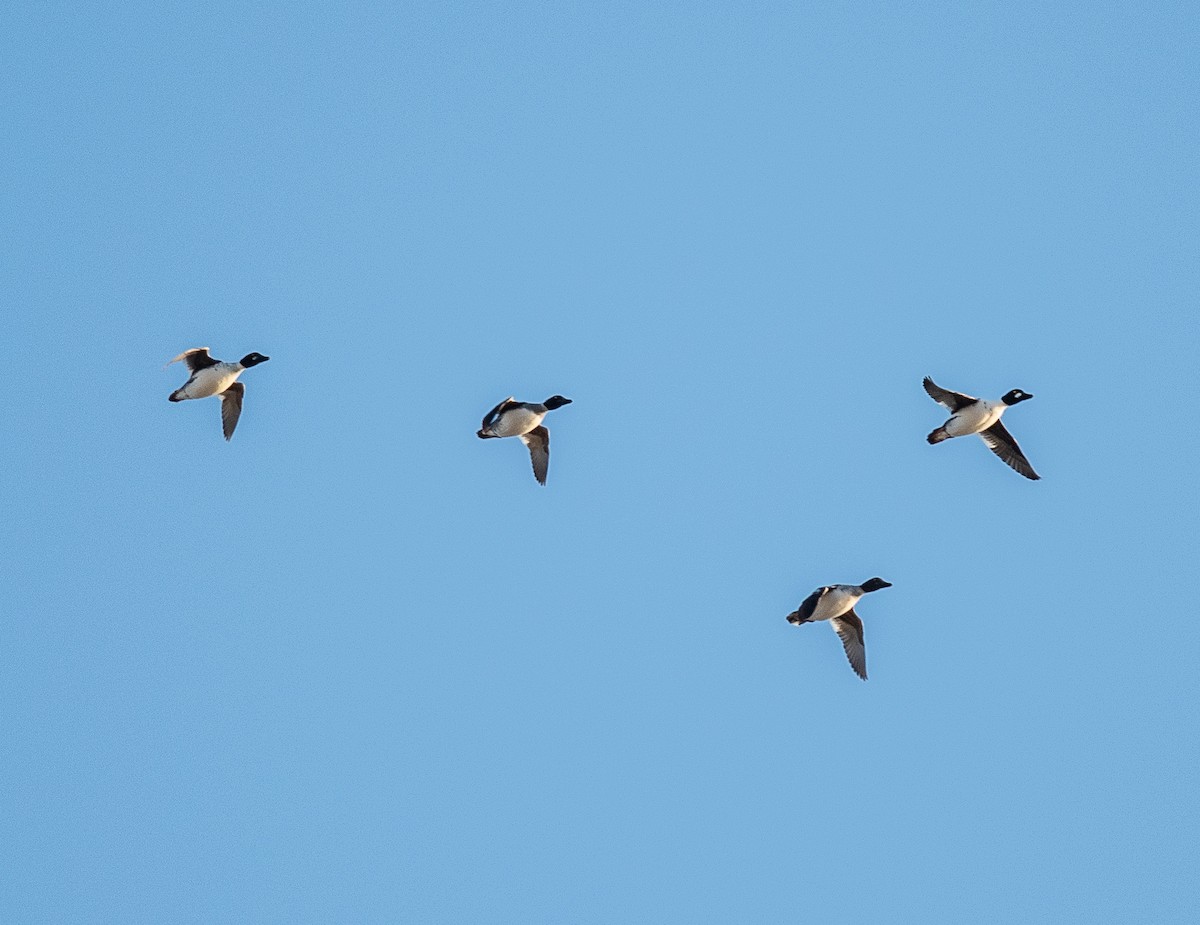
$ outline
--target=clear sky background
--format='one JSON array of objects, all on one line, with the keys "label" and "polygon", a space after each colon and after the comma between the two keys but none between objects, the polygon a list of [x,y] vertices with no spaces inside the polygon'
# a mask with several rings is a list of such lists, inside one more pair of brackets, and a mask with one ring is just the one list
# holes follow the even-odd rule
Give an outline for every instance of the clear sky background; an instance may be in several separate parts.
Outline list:
[{"label": "clear sky background", "polygon": [[[0,543],[0,920],[7,922],[1186,922],[1199,902],[1197,591],[1198,12],[1194,3],[1004,3],[977,4],[15,4],[3,14],[0,378],[7,399]],[[946,414],[921,391],[921,376],[991,398],[1017,386],[1036,395],[1005,418],[1044,481],[1024,481],[973,439],[925,445]],[[790,627],[783,618],[817,585],[879,575],[895,584],[863,602],[871,682],[856,680],[828,626]],[[257,349],[273,360],[246,373],[246,408],[232,444],[221,439],[218,402],[167,403],[187,372],[164,361],[198,344],[227,360]],[[549,486],[537,486],[519,442],[476,440],[480,417],[505,395],[537,401],[559,391],[575,403],[552,414]]]}]

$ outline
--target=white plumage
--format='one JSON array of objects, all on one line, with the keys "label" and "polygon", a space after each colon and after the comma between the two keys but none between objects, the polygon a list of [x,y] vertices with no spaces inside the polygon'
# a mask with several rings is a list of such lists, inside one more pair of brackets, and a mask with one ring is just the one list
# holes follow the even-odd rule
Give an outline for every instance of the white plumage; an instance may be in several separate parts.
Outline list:
[{"label": "white plumage", "polygon": [[990,427],[1000,419],[1008,406],[1001,401],[979,400],[952,415],[943,427],[948,436],[955,437],[976,434]]},{"label": "white plumage", "polygon": [[198,370],[183,386],[174,393],[178,400],[185,399],[199,399],[219,395],[228,389],[245,370],[240,363],[221,362],[214,365]]}]

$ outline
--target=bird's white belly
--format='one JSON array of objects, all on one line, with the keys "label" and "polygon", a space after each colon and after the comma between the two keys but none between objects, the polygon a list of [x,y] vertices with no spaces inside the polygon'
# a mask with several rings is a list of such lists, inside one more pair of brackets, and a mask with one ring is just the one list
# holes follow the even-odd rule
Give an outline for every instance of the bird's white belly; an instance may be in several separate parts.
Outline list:
[{"label": "bird's white belly", "polygon": [[983,403],[978,403],[964,409],[952,416],[945,426],[946,433],[953,437],[978,433],[986,429],[999,420],[1003,412],[1003,405],[998,407]]},{"label": "bird's white belly", "polygon": [[220,394],[227,390],[237,379],[241,371],[230,364],[219,364],[199,371],[180,391],[182,397],[189,399],[196,399],[208,397]]},{"label": "bird's white belly", "polygon": [[815,621],[829,620],[842,615],[852,609],[859,596],[845,590],[835,589],[826,593],[818,603],[812,618]]},{"label": "bird's white belly", "polygon": [[514,408],[504,413],[492,428],[493,432],[501,437],[521,436],[528,433],[538,426],[544,417],[544,413],[537,413],[525,408]]}]

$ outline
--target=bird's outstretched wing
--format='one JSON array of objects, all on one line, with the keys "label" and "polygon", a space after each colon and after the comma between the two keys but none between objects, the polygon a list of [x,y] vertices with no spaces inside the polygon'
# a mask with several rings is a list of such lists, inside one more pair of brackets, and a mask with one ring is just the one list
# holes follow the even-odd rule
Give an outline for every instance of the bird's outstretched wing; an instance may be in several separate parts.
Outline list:
[{"label": "bird's outstretched wing", "polygon": [[223,430],[224,436],[227,441],[231,439],[240,417],[243,403],[245,388],[244,384],[240,382],[233,382],[221,395],[221,409]]},{"label": "bird's outstretched wing", "polygon": [[184,351],[166,364],[167,365],[184,360],[189,370],[193,373],[210,366],[217,365],[218,361],[209,356],[209,347],[198,347]]},{"label": "bird's outstretched wing", "polygon": [[531,431],[520,436],[521,441],[529,448],[532,466],[535,477],[540,484],[545,485],[548,472],[549,450],[549,434],[547,428],[543,426],[538,426]]},{"label": "bird's outstretched wing", "polygon": [[867,680],[865,647],[862,622],[853,609],[830,621],[833,628],[841,640],[850,665],[857,675],[863,680]]},{"label": "bird's outstretched wing", "polygon": [[978,434],[992,452],[1018,473],[1031,480],[1039,480],[1040,476],[1034,471],[1015,440],[1000,420]]},{"label": "bird's outstretched wing", "polygon": [[936,385],[930,377],[926,376],[923,380],[923,385],[927,393],[937,402],[952,412],[956,412],[969,405],[979,400],[974,397],[942,388]]}]

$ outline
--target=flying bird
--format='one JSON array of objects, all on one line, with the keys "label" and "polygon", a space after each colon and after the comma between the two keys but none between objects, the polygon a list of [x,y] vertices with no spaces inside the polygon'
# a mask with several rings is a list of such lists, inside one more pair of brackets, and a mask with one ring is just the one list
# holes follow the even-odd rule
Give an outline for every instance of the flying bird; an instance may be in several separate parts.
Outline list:
[{"label": "flying bird", "polygon": [[875,576],[859,586],[838,584],[820,587],[805,599],[796,610],[787,616],[788,622],[795,625],[828,620],[841,640],[851,667],[862,680],[867,681],[867,675],[863,625],[853,608],[863,595],[892,586],[889,582]]},{"label": "flying bird", "polygon": [[269,357],[256,352],[249,353],[238,362],[222,362],[211,357],[207,346],[185,350],[166,365],[185,360],[191,375],[186,383],[169,396],[171,403],[220,395],[223,432],[226,440],[230,440],[237,425],[241,413],[245,389],[244,384],[236,380],[246,369],[267,361]]},{"label": "flying bird", "polygon": [[951,417],[941,426],[930,433],[927,438],[929,444],[936,444],[955,437],[978,434],[989,449],[1014,470],[1028,479],[1039,480],[1040,476],[1035,472],[1015,440],[1000,420],[1007,409],[1034,396],[1019,389],[1012,389],[998,400],[985,400],[938,387],[928,376],[922,381],[926,392],[937,402],[952,412]]},{"label": "flying bird", "polygon": [[555,394],[541,403],[516,402],[511,396],[500,403],[485,416],[477,436],[482,439],[518,436],[530,451],[532,467],[536,480],[545,486],[548,471],[549,453],[549,431],[541,423],[547,412],[571,403],[571,399]]}]

